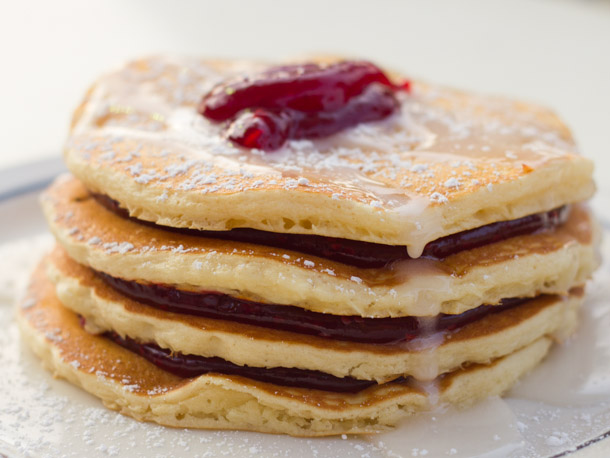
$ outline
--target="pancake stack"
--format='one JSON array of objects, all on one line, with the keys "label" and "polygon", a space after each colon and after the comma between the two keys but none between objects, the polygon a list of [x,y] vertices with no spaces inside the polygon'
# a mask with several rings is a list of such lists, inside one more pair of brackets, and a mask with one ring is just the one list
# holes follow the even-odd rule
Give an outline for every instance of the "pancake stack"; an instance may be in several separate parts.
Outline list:
[{"label": "pancake stack", "polygon": [[91,88],[75,114],[64,157],[72,175],[60,177],[41,197],[46,218],[58,244],[37,268],[17,317],[25,339],[53,372],[101,398],[105,405],[137,419],[178,427],[250,430],[304,436],[368,433],[387,429],[404,417],[445,404],[466,406],[479,399],[503,393],[544,358],[552,344],[574,332],[586,281],[597,266],[598,231],[585,202],[594,192],[591,162],[578,155],[568,129],[548,110],[522,102],[474,95],[413,81],[408,92],[396,93],[401,109],[383,121],[364,123],[324,138],[291,140],[272,152],[242,148],[226,140],[222,124],[211,122],[197,112],[201,98],[220,82],[266,69],[262,63],[153,58],[136,61],[102,78]]}]

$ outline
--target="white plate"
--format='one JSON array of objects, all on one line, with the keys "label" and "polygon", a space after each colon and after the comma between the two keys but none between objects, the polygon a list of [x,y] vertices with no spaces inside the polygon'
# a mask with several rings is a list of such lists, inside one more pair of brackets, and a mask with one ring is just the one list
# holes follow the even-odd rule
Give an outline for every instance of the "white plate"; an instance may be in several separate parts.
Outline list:
[{"label": "white plate", "polygon": [[[3,331],[0,338],[0,453],[12,458],[30,456],[61,457],[104,457],[108,456],[151,457],[191,456],[196,457],[228,456],[233,457],[265,456],[270,457],[380,457],[443,456],[462,457],[485,456],[562,456],[579,448],[577,455],[591,456],[591,444],[600,453],[610,453],[610,442],[601,440],[610,433],[610,280],[610,264],[606,261],[590,285],[579,331],[571,341],[554,349],[545,362],[502,399],[492,398],[466,411],[443,410],[423,415],[405,422],[392,432],[366,438],[348,437],[343,438],[303,439],[253,433],[179,430],[138,422],[105,409],[99,400],[62,380],[55,380],[21,341],[12,317],[16,296],[27,280],[27,273],[40,256],[52,243],[37,205],[36,192],[21,194],[5,187],[0,189],[0,321]],[[17,180],[22,190],[38,187],[47,180],[44,172],[52,170],[48,163],[42,167],[26,169],[40,172],[33,183],[24,178]],[[610,259],[610,245],[607,239],[603,250]],[[5,174],[16,177],[13,171],[0,174],[1,183]]]}]

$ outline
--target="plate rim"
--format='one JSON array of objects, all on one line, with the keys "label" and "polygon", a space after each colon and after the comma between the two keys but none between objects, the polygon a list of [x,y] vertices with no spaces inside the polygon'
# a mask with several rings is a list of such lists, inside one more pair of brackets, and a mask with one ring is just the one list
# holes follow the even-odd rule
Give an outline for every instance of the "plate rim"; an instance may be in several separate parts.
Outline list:
[{"label": "plate rim", "polygon": [[0,203],[7,201],[19,196],[41,190],[47,186],[60,174],[67,171],[61,157],[54,155],[53,157],[41,160],[29,162],[0,170]]}]

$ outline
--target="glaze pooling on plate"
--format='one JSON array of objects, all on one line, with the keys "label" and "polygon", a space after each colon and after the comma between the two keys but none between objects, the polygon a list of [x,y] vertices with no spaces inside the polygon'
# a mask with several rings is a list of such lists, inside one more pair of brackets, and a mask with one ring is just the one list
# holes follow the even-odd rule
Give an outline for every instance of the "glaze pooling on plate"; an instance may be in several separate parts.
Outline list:
[{"label": "glaze pooling on plate", "polygon": [[[590,162],[576,155],[574,144],[567,128],[547,109],[495,97],[476,96],[415,81],[411,94],[396,93],[401,105],[400,112],[382,122],[363,124],[325,139],[290,141],[273,154],[237,148],[223,138],[222,127],[204,119],[195,109],[200,97],[225,78],[265,68],[253,62],[219,62],[154,58],[136,61],[96,82],[76,114],[65,157],[69,168],[93,191],[105,191],[139,218],[171,226],[224,230],[245,226],[274,232],[307,233],[407,246],[411,255],[418,257],[426,243],[445,235],[499,220],[513,219],[588,198],[593,190]],[[571,183],[571,193],[566,190],[562,183]]]}]

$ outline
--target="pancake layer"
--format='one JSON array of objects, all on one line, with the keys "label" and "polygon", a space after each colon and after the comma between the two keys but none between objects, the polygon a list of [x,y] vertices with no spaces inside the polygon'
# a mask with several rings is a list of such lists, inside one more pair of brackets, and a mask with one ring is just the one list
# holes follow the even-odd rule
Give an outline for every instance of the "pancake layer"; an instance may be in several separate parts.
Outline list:
[{"label": "pancake layer", "polygon": [[543,358],[551,345],[550,338],[542,338],[515,352],[486,365],[473,365],[444,376],[438,380],[438,390],[432,397],[420,386],[409,383],[390,383],[377,386],[356,394],[341,394],[322,391],[280,387],[235,376],[211,374],[189,379],[182,379],[159,369],[144,359],[104,338],[87,333],[80,326],[77,315],[62,306],[54,294],[53,288],[40,269],[35,273],[26,298],[18,314],[18,320],[23,334],[33,349],[53,372],[101,398],[105,405],[137,419],[178,427],[229,429],[237,429],[290,434],[298,436],[321,436],[347,433],[351,434],[377,432],[394,425],[399,419],[430,408],[437,398],[442,403],[467,405],[481,398],[502,393]]},{"label": "pancake layer", "polygon": [[43,207],[50,226],[59,242],[76,261],[117,278],[172,286],[188,291],[215,291],[254,301],[297,306],[308,310],[336,315],[358,315],[366,317],[431,316],[441,313],[458,314],[482,304],[497,304],[503,298],[530,297],[540,294],[565,294],[569,289],[586,281],[599,263],[596,251],[600,232],[586,207],[574,205],[567,223],[555,230],[517,237],[453,255],[441,261],[422,259],[402,261],[383,268],[364,269],[276,248],[177,234],[124,219],[105,209],[92,199],[83,185],[73,178],[62,177],[43,195]]},{"label": "pancake layer", "polygon": [[493,97],[478,96],[414,81],[410,94],[398,94],[401,112],[385,121],[362,125],[325,139],[292,141],[272,154],[235,148],[222,136],[222,127],[206,120],[195,111],[198,101],[214,84],[230,76],[263,68],[261,63],[150,58],[136,61],[102,78],[91,88],[75,115],[65,156],[68,167],[91,191],[103,193],[120,202],[135,217],[169,226],[219,230],[246,227],[276,232],[315,234],[409,247],[410,255],[417,257],[428,242],[453,233],[497,221],[514,219],[590,198],[594,190],[591,162],[576,154],[570,132],[552,112],[530,104]]},{"label": "pancake layer", "polygon": [[583,290],[576,288],[568,298],[556,296],[543,296],[502,312],[490,315],[452,332],[435,334],[403,345],[380,345],[341,341],[225,321],[166,312],[129,299],[108,286],[88,269],[74,262],[58,248],[46,262],[50,279],[55,285],[57,296],[66,307],[85,317],[88,330],[95,333],[113,331],[141,342],[153,342],[162,347],[180,353],[222,358],[235,364],[256,367],[287,367],[325,372],[337,377],[346,377],[383,382],[409,375],[420,380],[431,380],[444,373],[452,371],[468,363],[486,363],[515,351],[544,336],[562,337],[571,333],[577,322],[577,310],[582,301]]},{"label": "pancake layer", "polygon": [[[394,262],[412,258],[408,254],[406,246],[389,245],[314,235],[277,233],[247,228],[238,228],[228,231],[209,231],[185,228],[174,228],[140,220],[129,216],[128,212],[120,207],[119,203],[104,195],[91,193],[96,200],[106,208],[122,217],[147,225],[192,236],[219,239],[242,243],[270,246],[326,259],[361,268],[373,268],[384,267]],[[446,258],[457,253],[522,235],[526,235],[546,230],[552,230],[565,223],[572,207],[568,205],[550,211],[526,216],[515,220],[501,221],[440,238],[426,245],[421,257],[437,260]]]}]

